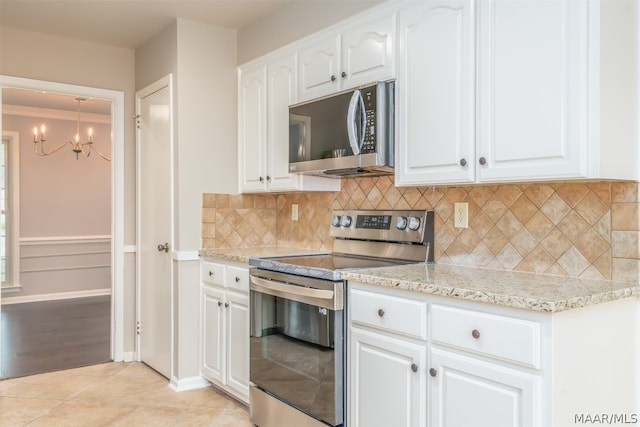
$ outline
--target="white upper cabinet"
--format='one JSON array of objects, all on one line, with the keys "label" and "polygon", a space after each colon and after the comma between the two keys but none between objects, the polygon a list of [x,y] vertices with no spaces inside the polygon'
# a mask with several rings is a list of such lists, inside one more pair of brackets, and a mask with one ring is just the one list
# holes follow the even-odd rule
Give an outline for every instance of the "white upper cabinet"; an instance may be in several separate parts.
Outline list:
[{"label": "white upper cabinet", "polygon": [[295,191],[299,190],[320,191],[340,191],[340,180],[313,176],[306,176],[289,173],[289,106],[297,101],[297,88],[296,53],[291,53],[241,67],[239,73],[239,180],[241,193],[249,193],[273,191]]},{"label": "white upper cabinet", "polygon": [[339,80],[337,75],[339,66],[339,36],[335,35],[330,36],[313,42],[309,47],[301,49],[299,55],[300,100],[310,99],[330,93],[338,89]]},{"label": "white upper cabinet", "polygon": [[266,89],[266,66],[262,65],[252,69],[241,69],[239,79],[239,112],[238,116],[239,124],[239,166],[240,174],[239,181],[241,192],[266,190],[267,162],[267,133],[266,122],[267,118]]},{"label": "white upper cabinet", "polygon": [[526,179],[587,177],[589,148],[589,93],[590,89],[589,44],[589,6],[592,2],[568,0],[541,1],[483,0],[478,3],[479,24],[478,31],[478,123],[477,176],[479,181],[502,181],[516,177]]},{"label": "white upper cabinet", "polygon": [[440,0],[419,2],[400,11],[398,26],[398,76],[396,84],[397,102],[396,112],[398,121],[397,142],[396,184],[403,185],[430,183],[473,182],[475,178],[475,144],[474,113],[475,109],[474,78],[474,14],[470,0]]},{"label": "white upper cabinet", "polygon": [[[396,185],[450,184],[480,182],[522,181],[577,178],[618,178],[635,179],[639,169],[626,158],[622,151],[613,159],[604,151],[622,143],[599,132],[599,94],[600,2],[564,0],[452,0],[428,0],[418,4],[409,2],[399,12],[398,35],[399,39],[397,108],[398,124]],[[616,161],[625,165],[617,170],[609,165]],[[614,39],[615,30],[610,27],[606,37]]]},{"label": "white upper cabinet", "polygon": [[267,152],[268,176],[268,185],[270,190],[290,189],[298,187],[298,174],[289,174],[289,117],[288,106],[297,100],[297,79],[295,55],[290,55],[268,64],[267,68],[268,100],[268,148]]},{"label": "white upper cabinet", "polygon": [[309,39],[299,51],[300,101],[306,100],[327,95],[337,91],[356,87],[378,81],[393,79],[395,75],[395,14],[385,10],[385,14],[378,14],[363,20],[355,21],[341,27],[340,32],[334,32]]}]

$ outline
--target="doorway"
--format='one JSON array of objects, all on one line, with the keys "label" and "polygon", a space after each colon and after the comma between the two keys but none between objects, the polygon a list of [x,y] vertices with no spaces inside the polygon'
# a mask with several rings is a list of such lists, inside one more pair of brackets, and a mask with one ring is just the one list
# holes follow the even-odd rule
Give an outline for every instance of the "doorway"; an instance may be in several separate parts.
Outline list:
[{"label": "doorway", "polygon": [[[111,360],[120,361],[124,360],[124,352],[123,348],[124,340],[124,272],[124,96],[123,92],[72,85],[4,76],[0,76],[0,89],[20,89],[47,93],[60,94],[77,97],[83,97],[104,100],[110,104],[111,122],[107,130],[111,135],[111,144],[109,169],[111,177],[109,195],[111,202],[111,215],[109,227],[110,244],[108,249],[110,281],[109,288],[111,296],[108,304],[109,352]],[[24,139],[28,141],[34,137],[32,133]],[[0,328],[0,335],[6,333],[4,328]],[[70,183],[66,190],[74,188]],[[2,96],[0,91],[0,101],[2,101]]]}]

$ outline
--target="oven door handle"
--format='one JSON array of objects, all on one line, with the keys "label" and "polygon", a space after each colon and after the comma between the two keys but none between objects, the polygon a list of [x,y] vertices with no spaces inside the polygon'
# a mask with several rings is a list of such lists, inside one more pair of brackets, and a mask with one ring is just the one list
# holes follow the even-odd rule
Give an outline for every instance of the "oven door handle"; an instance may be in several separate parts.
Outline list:
[{"label": "oven door handle", "polygon": [[[259,277],[251,276],[251,280],[250,289],[255,291],[264,293],[309,304],[314,304],[333,309],[335,302],[335,293],[331,290],[316,289],[293,285],[271,280],[264,279]],[[318,300],[324,300],[324,304],[318,304]]]}]

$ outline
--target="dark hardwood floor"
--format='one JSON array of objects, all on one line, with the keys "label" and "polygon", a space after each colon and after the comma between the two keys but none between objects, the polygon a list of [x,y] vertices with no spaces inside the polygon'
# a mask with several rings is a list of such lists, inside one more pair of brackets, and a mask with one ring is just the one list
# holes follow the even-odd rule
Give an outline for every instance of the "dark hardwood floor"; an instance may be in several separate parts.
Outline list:
[{"label": "dark hardwood floor", "polygon": [[110,360],[110,296],[93,297],[63,300],[3,305],[0,309],[1,345],[0,370],[0,378],[9,378],[101,363]]}]

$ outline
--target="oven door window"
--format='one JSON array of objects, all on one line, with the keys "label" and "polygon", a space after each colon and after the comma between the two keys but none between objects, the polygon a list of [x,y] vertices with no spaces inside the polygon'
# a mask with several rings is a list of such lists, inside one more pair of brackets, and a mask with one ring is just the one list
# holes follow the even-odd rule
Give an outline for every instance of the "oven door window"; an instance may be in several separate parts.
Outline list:
[{"label": "oven door window", "polygon": [[307,413],[332,425],[342,424],[343,412],[343,331],[342,310],[335,311],[253,291],[251,292],[250,379],[256,386]]}]

